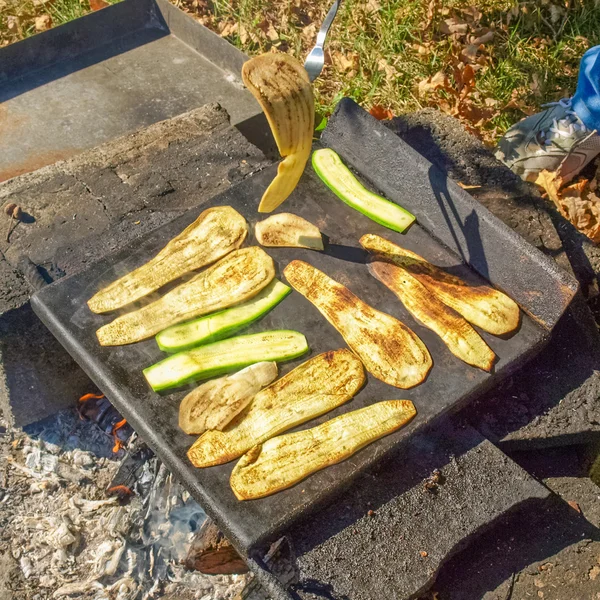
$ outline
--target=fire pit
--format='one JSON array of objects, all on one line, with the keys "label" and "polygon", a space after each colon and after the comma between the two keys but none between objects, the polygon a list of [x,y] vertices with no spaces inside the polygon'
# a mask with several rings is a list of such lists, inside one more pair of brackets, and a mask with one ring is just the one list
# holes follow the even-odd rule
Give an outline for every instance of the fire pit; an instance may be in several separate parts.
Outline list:
[{"label": "fire pit", "polygon": [[[34,310],[101,389],[195,495],[204,508],[243,553],[251,553],[252,549],[276,538],[291,523],[347,485],[350,480],[400,442],[448,411],[454,410],[519,367],[539,348],[577,290],[577,283],[536,250],[525,243],[463,191],[401,142],[397,137],[349,101],[340,104],[323,137],[324,143],[341,153],[365,178],[371,178],[385,193],[417,215],[418,223],[401,242],[399,234],[392,238],[440,264],[456,267],[457,259],[440,244],[449,245],[475,269],[518,301],[525,312],[519,331],[508,339],[485,338],[500,358],[491,376],[447,357],[447,352],[437,337],[402,314],[400,319],[410,322],[432,352],[436,366],[424,384],[402,393],[372,378],[354,400],[333,412],[337,415],[384,398],[408,397],[416,403],[418,416],[410,426],[375,443],[350,460],[315,475],[303,483],[274,496],[245,504],[236,500],[228,485],[232,464],[206,469],[193,469],[185,454],[193,439],[182,433],[177,426],[177,409],[182,393],[161,397],[149,389],[141,370],[162,357],[153,340],[129,346],[101,349],[94,333],[107,319],[93,315],[86,306],[87,299],[115,277],[144,263],[208,206],[230,205],[239,210],[252,226],[257,220],[256,206],[262,192],[274,174],[269,168],[158,230],[117,255],[108,257],[80,274],[38,292],[32,299]],[[303,258],[330,274],[336,280],[348,282],[357,294],[389,314],[398,314],[398,302],[364,272],[365,257],[357,247],[357,241],[366,230],[364,222],[342,204],[308,173],[287,203],[287,209],[316,223],[330,240],[324,254],[302,250],[270,249],[280,273],[291,258]],[[248,331],[296,327],[307,336],[313,355],[342,346],[338,335],[300,295],[293,295]],[[396,151],[384,161],[380,147],[388,140]],[[392,237],[380,225],[369,225],[368,231]],[[284,366],[284,373],[305,358]],[[401,182],[395,174],[401,169],[406,173]]]}]

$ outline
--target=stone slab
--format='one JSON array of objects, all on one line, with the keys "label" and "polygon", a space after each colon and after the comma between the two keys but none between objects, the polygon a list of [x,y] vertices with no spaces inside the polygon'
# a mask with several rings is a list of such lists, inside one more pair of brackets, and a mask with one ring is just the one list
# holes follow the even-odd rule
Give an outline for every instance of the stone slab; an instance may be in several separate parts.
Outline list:
[{"label": "stone slab", "polygon": [[[550,492],[471,427],[449,419],[443,425],[412,438],[403,450],[358,480],[339,500],[310,519],[291,530],[287,536],[296,556],[297,582],[289,587],[293,596],[305,600],[328,598],[355,600],[371,600],[383,598],[402,600],[416,597],[430,586],[442,564],[500,516],[525,503],[545,500]],[[434,469],[441,469],[441,482],[431,491],[425,490],[424,483]]]},{"label": "stone slab", "polygon": [[219,102],[228,111],[234,124],[245,121],[260,112],[260,108],[241,82],[241,67],[247,57],[235,47],[166,0],[127,0],[22,41],[0,49],[0,182],[75,155],[122,135],[212,102]]},{"label": "stone slab", "polygon": [[[466,410],[471,423],[490,439],[508,449],[588,442],[600,435],[600,341],[595,321],[582,296],[576,298],[557,326],[548,347],[505,385],[499,386]],[[447,171],[452,178],[466,185],[480,187],[468,189],[472,195],[534,246],[555,259],[563,268],[572,269],[579,281],[584,294],[595,287],[600,265],[590,260],[589,242],[558,214],[552,205],[541,198],[534,186],[523,182],[497,160],[481,142],[465,131],[458,121],[431,108],[394,119],[388,126],[416,150]]]},{"label": "stone slab", "polygon": [[69,404],[93,385],[31,312],[28,302],[30,290],[20,268],[24,258],[33,262],[47,282],[75,273],[94,261],[180,215],[189,207],[199,205],[266,164],[263,154],[230,125],[228,113],[217,105],[210,105],[153,125],[72,158],[0,184],[0,205],[16,201],[27,214],[27,219],[16,227],[8,244],[3,237],[0,241],[0,275],[5,275],[0,286],[0,406],[12,425],[22,426],[44,417]]}]

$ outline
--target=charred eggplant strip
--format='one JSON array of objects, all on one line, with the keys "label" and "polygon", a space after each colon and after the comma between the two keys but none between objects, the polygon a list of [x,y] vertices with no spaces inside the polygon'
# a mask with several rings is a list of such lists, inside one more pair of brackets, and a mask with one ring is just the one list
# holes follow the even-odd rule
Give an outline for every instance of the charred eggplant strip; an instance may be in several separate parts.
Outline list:
[{"label": "charred eggplant strip", "polygon": [[471,325],[461,316],[442,302],[420,282],[406,271],[390,263],[375,260],[369,264],[369,271],[396,295],[406,308],[417,320],[437,334],[455,356],[468,364],[489,372],[494,364],[495,354]]},{"label": "charred eggplant strip", "polygon": [[312,86],[307,73],[302,64],[289,55],[281,53],[268,53],[256,57],[244,63],[242,70],[242,78],[249,91],[255,96],[265,114],[281,155],[284,159],[279,165],[277,174],[263,195],[258,210],[260,212],[271,212],[287,198],[295,188],[303,172],[311,152],[314,123],[314,100]]},{"label": "charred eggplant strip", "polygon": [[469,322],[494,335],[501,335],[512,332],[519,326],[520,312],[518,305],[505,294],[485,284],[471,284],[456,276],[449,274],[441,268],[433,265],[417,254],[401,247],[377,235],[367,234],[360,239],[361,245],[369,251],[374,252],[386,260],[404,269],[429,289],[438,299],[461,315]]},{"label": "charred eggplant strip", "polygon": [[179,417],[179,426],[185,433],[199,435],[208,430],[221,430],[250,403],[253,398],[261,389],[274,381],[278,374],[277,364],[273,362],[260,362],[249,366],[233,374],[211,380],[201,385],[185,396],[180,406]]},{"label": "charred eggplant strip", "polygon": [[247,408],[243,411],[222,431],[207,431],[193,445],[188,452],[189,460],[197,467],[208,467],[228,462],[240,456],[255,445],[318,416],[328,412],[350,400],[364,384],[365,379],[363,367],[359,359],[346,348],[323,353],[305,362],[257,394]]},{"label": "charred eggplant strip", "polygon": [[172,355],[165,359],[143,370],[146,379],[154,391],[159,391],[225,374],[258,362],[267,361],[280,362],[298,357],[306,353],[309,349],[305,336],[299,332],[291,330],[274,330],[226,339]]},{"label": "charred eggplant strip", "polygon": [[272,438],[244,454],[233,469],[230,479],[231,487],[238,500],[248,500],[260,498],[279,492],[294,485],[314,473],[329,466],[342,462],[366,446],[406,425],[417,414],[414,405],[409,400],[392,400],[378,402],[370,406],[341,415],[313,428]]},{"label": "charred eggplant strip", "polygon": [[385,313],[378,311],[354,295],[350,290],[306,262],[295,260],[288,264],[284,271],[285,276],[294,289],[306,297],[338,331],[352,350],[359,356],[366,368],[372,375],[390,385],[406,389],[420,384],[426,377],[432,365],[432,359],[425,345],[416,334],[400,321]]},{"label": "charred eggplant strip", "polygon": [[366,189],[343,163],[338,154],[329,148],[315,150],[312,156],[313,169],[322,180],[344,203],[358,211],[372,220],[388,228],[401,233],[405,232],[416,220],[414,215],[399,205],[384,198]]},{"label": "charred eggplant strip", "polygon": [[199,345],[216,341],[233,335],[258,320],[278,304],[292,291],[290,287],[275,279],[251,299],[231,308],[184,323],[172,326],[160,332],[156,337],[157,344],[162,351],[173,353],[189,349]]},{"label": "charred eggplant strip", "polygon": [[262,246],[273,247],[298,247],[321,251],[324,249],[323,241],[320,230],[316,226],[304,219],[296,215],[289,213],[282,213],[271,216],[255,225],[255,233],[257,240]]},{"label": "charred eggplant strip", "polygon": [[259,247],[250,247],[234,251],[187,282],[178,286],[159,299],[137,310],[123,315],[98,330],[96,334],[101,345],[108,346],[133,343],[155,335],[167,327],[186,320],[231,306],[252,298],[268,285],[275,275],[273,260]]},{"label": "charred eggplant strip", "polygon": [[241,246],[247,234],[247,225],[245,219],[230,206],[221,206],[204,210],[197,219],[180,234],[169,242],[153,259],[104,288],[94,295],[88,302],[89,309],[96,313],[105,313],[125,306],[157,290],[168,283],[190,272],[215,262]]}]

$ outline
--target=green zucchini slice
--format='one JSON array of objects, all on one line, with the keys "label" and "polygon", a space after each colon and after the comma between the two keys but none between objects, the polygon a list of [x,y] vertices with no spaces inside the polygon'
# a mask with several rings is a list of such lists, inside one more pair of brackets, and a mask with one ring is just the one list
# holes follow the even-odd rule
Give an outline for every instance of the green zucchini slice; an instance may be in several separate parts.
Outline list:
[{"label": "green zucchini slice", "polygon": [[143,370],[146,379],[154,391],[159,391],[225,374],[262,361],[281,361],[290,360],[306,353],[309,349],[305,336],[299,332],[291,330],[273,330],[260,333],[234,337],[175,354]]},{"label": "green zucchini slice", "polygon": [[161,350],[171,353],[187,350],[199,345],[217,341],[228,337],[255,322],[278,304],[291,292],[291,288],[280,281],[275,279],[257,295],[248,301],[231,308],[227,309],[184,323],[172,326],[157,334],[156,339],[158,345]]},{"label": "green zucchini slice", "polygon": [[312,166],[316,173],[331,190],[345,203],[379,224],[401,233],[405,232],[416,220],[415,216],[400,206],[366,189],[343,163],[336,152],[327,148],[315,150],[312,155]]}]

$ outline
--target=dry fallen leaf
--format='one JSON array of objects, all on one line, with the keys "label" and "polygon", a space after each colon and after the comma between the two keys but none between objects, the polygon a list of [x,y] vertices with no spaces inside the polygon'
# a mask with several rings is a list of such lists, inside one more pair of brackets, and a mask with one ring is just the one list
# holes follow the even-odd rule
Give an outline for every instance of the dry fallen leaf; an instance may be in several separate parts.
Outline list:
[{"label": "dry fallen leaf", "polygon": [[7,27],[8,31],[12,33],[16,33],[19,32],[20,26],[19,18],[15,16],[9,14],[6,18]]},{"label": "dry fallen leaf", "polygon": [[420,23],[420,27],[421,31],[427,30],[432,24],[436,12],[438,0],[430,0],[427,6],[426,15],[424,21]]},{"label": "dry fallen leaf", "polygon": [[558,194],[560,187],[562,183],[556,171],[552,171],[542,170],[539,174],[535,182],[535,184],[545,190],[551,200],[558,205],[559,201]]},{"label": "dry fallen leaf", "polygon": [[396,76],[396,71],[384,58],[380,58],[377,63],[379,72],[384,72],[387,79],[391,79]]},{"label": "dry fallen leaf", "polygon": [[447,76],[441,71],[419,82],[418,87],[418,91],[419,95],[423,96],[432,91],[442,88],[447,88],[449,84]]},{"label": "dry fallen leaf", "polygon": [[222,28],[219,34],[222,38],[227,37],[237,32],[238,30],[238,23],[236,22],[228,22],[224,23]]},{"label": "dry fallen leaf", "polygon": [[375,12],[381,9],[381,5],[378,0],[368,0],[365,6],[365,9],[367,13]]},{"label": "dry fallen leaf", "polygon": [[457,182],[458,185],[463,189],[467,190],[472,189],[477,189],[482,187],[479,185],[471,185],[465,184],[461,182]]},{"label": "dry fallen leaf", "polygon": [[375,105],[370,109],[369,113],[377,119],[380,120],[388,120],[393,118],[393,114],[391,110],[387,109],[380,105]]},{"label": "dry fallen leaf", "polygon": [[567,502],[569,505],[570,506],[578,512],[579,512],[580,514],[581,510],[579,506],[578,503],[572,500],[567,501]]},{"label": "dry fallen leaf", "polygon": [[258,28],[262,31],[269,40],[274,41],[279,39],[279,35],[275,29],[272,23],[265,19],[258,24]]},{"label": "dry fallen leaf", "polygon": [[472,44],[465,46],[461,51],[460,56],[464,62],[471,63],[475,63],[477,60],[477,55],[479,50],[479,46]]},{"label": "dry fallen leaf", "polygon": [[561,189],[561,180],[555,172],[542,171],[538,177],[535,183],[545,190],[562,215],[568,220],[580,231],[596,243],[600,243],[600,198],[590,188],[588,180],[580,180],[575,183]]},{"label": "dry fallen leaf", "polygon": [[445,20],[440,24],[440,29],[441,33],[448,35],[456,34],[461,35],[467,34],[469,26],[467,22],[460,20],[455,17],[450,18]]},{"label": "dry fallen leaf", "polygon": [[343,73],[358,68],[358,54],[351,54],[347,56],[342,53],[338,51],[334,51],[331,55],[332,60],[337,69]]},{"label": "dry fallen leaf", "polygon": [[476,37],[471,40],[471,44],[478,46],[484,44],[491,42],[495,36],[495,32],[487,29],[488,28],[484,28],[474,33]]},{"label": "dry fallen leaf", "polygon": [[92,11],[96,11],[105,8],[109,6],[109,3],[104,0],[89,0],[90,7]]},{"label": "dry fallen leaf", "polygon": [[49,30],[52,26],[52,20],[49,14],[43,14],[35,18],[35,29],[39,32]]}]

